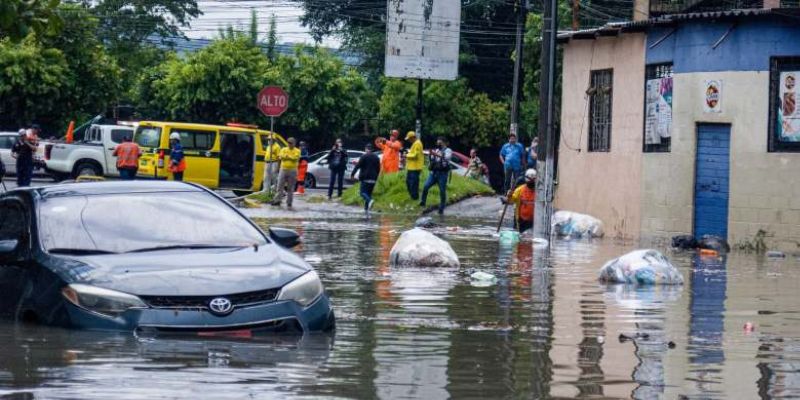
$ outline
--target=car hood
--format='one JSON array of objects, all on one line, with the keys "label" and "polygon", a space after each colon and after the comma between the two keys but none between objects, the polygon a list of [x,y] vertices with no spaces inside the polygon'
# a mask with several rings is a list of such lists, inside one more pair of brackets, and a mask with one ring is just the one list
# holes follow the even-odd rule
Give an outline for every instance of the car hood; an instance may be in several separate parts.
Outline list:
[{"label": "car hood", "polygon": [[64,260],[56,271],[69,283],[82,283],[137,295],[209,296],[248,292],[281,287],[312,268],[297,255],[276,245],[265,245],[256,250],[252,247],[237,249],[172,250],[131,254],[72,257],[57,257]]}]

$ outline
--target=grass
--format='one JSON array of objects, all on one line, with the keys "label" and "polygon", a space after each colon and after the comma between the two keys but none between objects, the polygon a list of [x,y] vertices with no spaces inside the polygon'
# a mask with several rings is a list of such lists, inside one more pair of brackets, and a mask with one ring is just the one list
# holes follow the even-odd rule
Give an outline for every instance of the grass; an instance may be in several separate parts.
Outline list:
[{"label": "grass", "polygon": [[266,204],[271,202],[274,198],[274,194],[270,192],[257,192],[247,196],[247,199],[249,199],[262,203]]},{"label": "grass", "polygon": [[[407,173],[403,172],[380,176],[373,194],[374,205],[372,210],[395,213],[418,213],[423,210],[418,206],[419,202],[411,199],[407,191],[405,182]],[[447,186],[447,204],[449,205],[470,197],[478,195],[490,195],[494,194],[493,190],[488,186],[476,180],[453,174]],[[359,193],[361,185],[357,184],[343,192],[342,203],[346,205],[363,206],[363,200]],[[429,191],[425,211],[437,208],[439,203],[439,193],[438,186],[434,185]],[[429,171],[423,171],[420,180],[420,197],[422,193],[422,186],[427,178]]]}]

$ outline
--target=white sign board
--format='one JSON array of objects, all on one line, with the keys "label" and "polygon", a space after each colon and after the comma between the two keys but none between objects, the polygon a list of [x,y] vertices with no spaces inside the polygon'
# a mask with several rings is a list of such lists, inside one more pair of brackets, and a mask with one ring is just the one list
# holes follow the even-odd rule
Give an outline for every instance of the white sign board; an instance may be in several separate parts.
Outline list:
[{"label": "white sign board", "polygon": [[456,80],[458,73],[458,63],[460,35],[461,0],[388,0],[387,5],[387,36],[385,66],[385,75],[389,77],[406,78],[417,78],[439,80]]}]

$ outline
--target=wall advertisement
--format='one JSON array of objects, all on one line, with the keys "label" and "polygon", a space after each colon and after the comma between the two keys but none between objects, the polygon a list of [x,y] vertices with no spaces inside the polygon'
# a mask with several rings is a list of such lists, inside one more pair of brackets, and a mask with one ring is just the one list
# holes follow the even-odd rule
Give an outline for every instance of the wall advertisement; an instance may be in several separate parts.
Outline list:
[{"label": "wall advertisement", "polygon": [[703,110],[707,113],[722,113],[723,85],[722,80],[706,80],[704,84],[703,103]]},{"label": "wall advertisement", "polygon": [[663,138],[667,138],[671,137],[672,125],[672,112],[673,80],[672,76],[647,80],[646,85],[646,102],[645,144],[661,144]]},{"label": "wall advertisement", "polygon": [[797,79],[800,78],[800,71],[786,71],[780,73],[779,82],[777,120],[778,140],[784,142],[800,142],[800,110],[797,103],[797,91],[796,87]]}]

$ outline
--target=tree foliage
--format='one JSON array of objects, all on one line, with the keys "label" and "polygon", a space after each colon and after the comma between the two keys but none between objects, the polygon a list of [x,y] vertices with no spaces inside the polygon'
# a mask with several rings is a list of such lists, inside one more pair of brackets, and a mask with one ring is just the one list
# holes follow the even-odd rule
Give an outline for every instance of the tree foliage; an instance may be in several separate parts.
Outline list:
[{"label": "tree foliage", "polygon": [[[508,106],[506,102],[493,101],[484,93],[477,92],[470,88],[467,81],[463,78],[452,82],[438,81],[427,83],[423,91],[424,111],[424,126],[423,135],[428,138],[439,136],[444,136],[463,146],[485,146],[499,144],[505,136],[505,129],[508,119]],[[404,131],[413,129],[415,122],[416,82],[396,79],[383,79],[384,89],[379,101],[379,116],[390,123],[392,127]]]},{"label": "tree foliage", "polygon": [[13,41],[19,41],[26,37],[32,33],[42,36],[46,34],[52,35],[57,33],[62,24],[62,20],[55,12],[60,3],[60,0],[2,0],[0,3],[0,38],[6,37]]},{"label": "tree foliage", "polygon": [[213,123],[224,123],[233,120],[264,125],[269,122],[256,107],[256,94],[264,85],[281,85],[290,95],[289,111],[280,118],[280,125],[292,132],[302,132],[325,141],[338,134],[346,133],[363,117],[369,115],[374,107],[374,98],[369,91],[364,78],[324,49],[298,47],[292,57],[279,57],[274,63],[269,60],[262,48],[254,44],[247,35],[240,34],[215,40],[210,46],[184,58],[172,57],[161,65],[146,70],[139,81],[136,93],[140,112],[147,118]]}]

